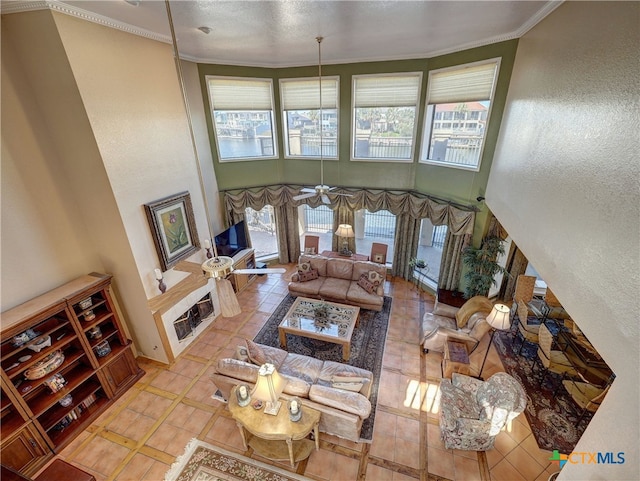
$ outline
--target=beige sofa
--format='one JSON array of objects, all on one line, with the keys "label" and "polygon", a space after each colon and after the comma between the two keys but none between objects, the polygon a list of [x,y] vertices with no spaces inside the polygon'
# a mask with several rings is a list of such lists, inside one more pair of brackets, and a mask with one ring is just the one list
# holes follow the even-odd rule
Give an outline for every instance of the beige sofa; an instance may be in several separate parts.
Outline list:
[{"label": "beige sofa", "polygon": [[474,350],[484,335],[491,329],[485,319],[492,310],[493,304],[489,299],[483,296],[475,296],[468,300],[459,308],[447,305],[437,301],[433,311],[425,314],[422,321],[421,342],[424,351],[432,350],[438,352],[443,352],[445,343],[448,338],[459,340],[465,343],[469,352]]},{"label": "beige sofa", "polygon": [[281,349],[254,343],[248,341],[249,352],[257,350],[250,358],[248,352],[243,352],[240,345],[234,358],[219,359],[212,380],[224,397],[228,399],[233,386],[244,383],[251,387],[255,385],[260,365],[266,362],[273,364],[277,370],[287,381],[282,398],[286,399],[295,396],[300,398],[303,406],[308,406],[321,412],[319,430],[323,432],[356,442],[360,441],[360,433],[363,421],[368,418],[371,412],[371,405],[369,398],[372,386],[373,375],[370,371],[331,361],[323,361],[307,356],[287,352]]},{"label": "beige sofa", "polygon": [[[288,286],[290,295],[300,296],[353,305],[366,309],[381,311],[384,299],[384,280],[386,276],[386,266],[377,263],[366,261],[356,261],[346,258],[329,258],[318,255],[308,255],[304,254],[300,256],[298,265],[305,263],[310,263],[312,269],[317,269],[319,278],[302,282],[298,274],[294,274]],[[358,284],[361,275],[369,273],[371,270],[381,275],[383,280],[375,291],[369,292]]]}]

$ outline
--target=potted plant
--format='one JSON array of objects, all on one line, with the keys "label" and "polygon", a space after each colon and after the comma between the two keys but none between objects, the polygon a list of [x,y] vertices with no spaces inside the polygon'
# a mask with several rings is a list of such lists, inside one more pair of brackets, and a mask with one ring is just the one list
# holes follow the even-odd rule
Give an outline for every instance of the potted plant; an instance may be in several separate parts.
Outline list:
[{"label": "potted plant", "polygon": [[463,262],[467,268],[465,276],[467,283],[464,296],[468,299],[475,296],[480,295],[486,296],[491,288],[495,283],[494,277],[498,273],[509,275],[507,271],[497,263],[498,256],[505,253],[502,241],[498,236],[488,236],[483,241],[481,247],[477,248],[470,246],[463,251]]}]

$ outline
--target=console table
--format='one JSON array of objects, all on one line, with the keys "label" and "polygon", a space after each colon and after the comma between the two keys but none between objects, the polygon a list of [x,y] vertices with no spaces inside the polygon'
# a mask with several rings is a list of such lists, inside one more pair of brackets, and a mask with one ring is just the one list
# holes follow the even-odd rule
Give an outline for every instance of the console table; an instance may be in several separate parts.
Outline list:
[{"label": "console table", "polygon": [[263,409],[256,410],[250,404],[244,407],[239,406],[235,392],[238,386],[231,390],[228,402],[228,408],[239,428],[245,451],[250,446],[259,454],[269,459],[278,461],[289,460],[292,468],[298,462],[307,458],[313,449],[314,442],[306,438],[313,431],[315,442],[315,450],[319,450],[319,427],[320,412],[306,406],[302,406],[302,417],[297,423],[290,420],[286,402],[283,402],[277,415],[264,414]]},{"label": "console table", "polygon": [[341,258],[348,259],[356,261],[369,261],[369,256],[364,255],[355,253],[350,256],[346,256],[342,255],[338,252],[334,251],[328,251],[324,250],[326,251],[322,251],[320,255],[331,258]]}]

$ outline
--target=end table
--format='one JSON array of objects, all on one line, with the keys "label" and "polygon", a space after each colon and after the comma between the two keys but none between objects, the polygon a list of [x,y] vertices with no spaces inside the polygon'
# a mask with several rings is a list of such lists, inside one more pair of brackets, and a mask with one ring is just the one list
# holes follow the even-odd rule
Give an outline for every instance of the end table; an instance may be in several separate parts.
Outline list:
[{"label": "end table", "polygon": [[264,414],[263,409],[257,410],[251,406],[239,407],[235,393],[237,386],[232,389],[228,402],[228,408],[240,431],[245,451],[250,446],[261,456],[278,461],[289,460],[292,468],[298,462],[308,457],[313,449],[314,442],[306,438],[313,431],[315,441],[315,449],[319,450],[319,428],[320,412],[306,406],[302,406],[302,418],[296,422],[289,420],[289,413],[284,402],[277,415]]}]

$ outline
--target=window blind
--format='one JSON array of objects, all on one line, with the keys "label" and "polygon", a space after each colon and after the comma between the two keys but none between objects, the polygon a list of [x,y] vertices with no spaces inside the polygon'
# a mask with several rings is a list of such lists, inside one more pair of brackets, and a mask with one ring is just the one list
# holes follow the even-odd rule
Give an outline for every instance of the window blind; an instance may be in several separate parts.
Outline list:
[{"label": "window blind", "polygon": [[449,69],[430,73],[427,91],[427,104],[435,104],[490,100],[492,95],[494,83],[496,77],[498,61],[471,66],[458,69]]},{"label": "window blind", "polygon": [[214,110],[222,111],[235,110],[251,110],[255,111],[268,110],[272,110],[272,83],[270,79],[215,78],[210,78],[208,81],[209,91],[212,105]]},{"label": "window blind", "polygon": [[412,74],[400,75],[362,76],[354,76],[354,108],[390,107],[417,106],[421,77],[421,73],[410,73]]},{"label": "window blind", "polygon": [[[280,84],[283,110],[287,111],[292,110],[314,110],[320,108],[320,87],[318,78],[294,79],[281,79]],[[338,98],[338,77],[322,77],[322,109],[333,109],[337,108]]]}]

